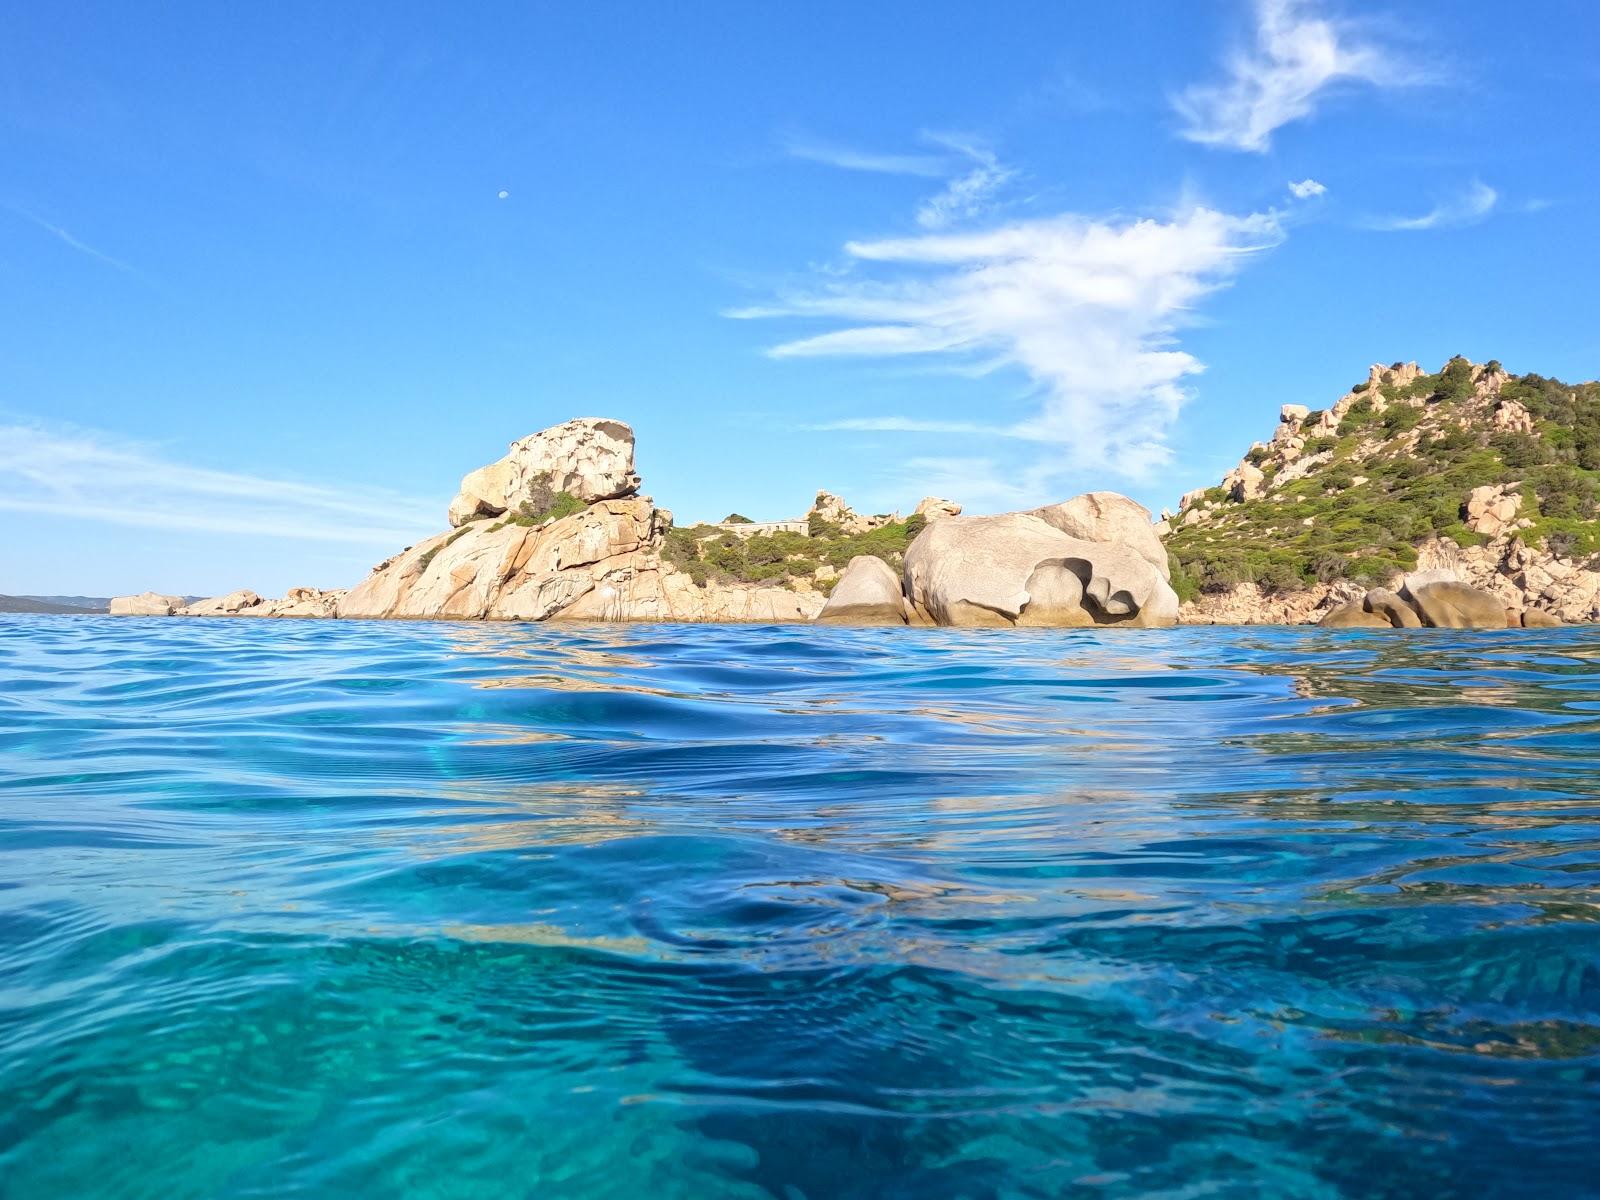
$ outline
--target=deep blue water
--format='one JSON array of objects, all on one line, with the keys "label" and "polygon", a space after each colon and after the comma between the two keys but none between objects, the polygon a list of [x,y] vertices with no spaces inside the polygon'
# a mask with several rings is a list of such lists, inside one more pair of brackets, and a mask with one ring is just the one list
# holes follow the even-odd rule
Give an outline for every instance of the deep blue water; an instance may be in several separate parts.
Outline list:
[{"label": "deep blue water", "polygon": [[1600,1196],[1600,631],[1387,633],[1262,630],[956,632],[734,627],[624,627],[0,617],[0,1195],[9,1200],[78,1197],[1166,1197]]}]

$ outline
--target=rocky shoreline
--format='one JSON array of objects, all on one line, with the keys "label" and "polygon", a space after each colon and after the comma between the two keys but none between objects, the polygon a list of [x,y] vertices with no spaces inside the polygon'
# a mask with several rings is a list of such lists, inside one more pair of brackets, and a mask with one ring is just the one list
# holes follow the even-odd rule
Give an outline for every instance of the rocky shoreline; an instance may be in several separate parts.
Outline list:
[{"label": "rocky shoreline", "polygon": [[[1554,586],[1573,574],[1516,540],[1518,503],[1505,490],[1481,489],[1468,498],[1469,517],[1495,524],[1498,539],[1465,549],[1442,537],[1419,548],[1417,568],[1392,591],[1346,579],[1285,591],[1246,583],[1179,602],[1166,537],[1225,519],[1227,501],[1261,497],[1269,476],[1248,459],[1218,489],[1189,493],[1179,511],[1155,521],[1143,506],[1114,492],[1091,492],[1045,508],[986,516],[962,516],[959,504],[928,496],[911,516],[862,516],[825,491],[802,519],[756,523],[735,515],[719,525],[676,529],[671,513],[640,493],[632,428],[619,420],[580,417],[518,440],[503,457],[466,475],[448,510],[449,529],[390,556],[350,589],[297,588],[275,600],[244,590],[195,602],[152,592],[112,599],[112,615],[287,618],[732,622],[1005,627],[1162,627],[1180,624],[1296,624],[1404,628],[1432,625],[1500,628],[1558,624],[1600,603],[1600,574],[1593,592],[1567,604]],[[1336,428],[1359,394],[1354,391],[1322,418],[1290,405],[1270,449],[1252,455],[1272,473],[1294,477],[1310,426]],[[1430,601],[1418,593],[1435,584],[1447,586]]]}]

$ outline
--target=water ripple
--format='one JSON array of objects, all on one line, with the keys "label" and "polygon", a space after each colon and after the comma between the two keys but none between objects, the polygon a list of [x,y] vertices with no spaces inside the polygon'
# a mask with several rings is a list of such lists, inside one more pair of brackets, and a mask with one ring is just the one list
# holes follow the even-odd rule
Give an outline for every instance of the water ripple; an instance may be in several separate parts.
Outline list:
[{"label": "water ripple", "polygon": [[0,617],[0,1110],[0,1197],[223,1197],[393,1195],[429,1197],[1352,1197],[1600,1195],[1600,670],[1600,636],[1590,630],[1394,634],[1310,630],[974,631],[213,621]]}]

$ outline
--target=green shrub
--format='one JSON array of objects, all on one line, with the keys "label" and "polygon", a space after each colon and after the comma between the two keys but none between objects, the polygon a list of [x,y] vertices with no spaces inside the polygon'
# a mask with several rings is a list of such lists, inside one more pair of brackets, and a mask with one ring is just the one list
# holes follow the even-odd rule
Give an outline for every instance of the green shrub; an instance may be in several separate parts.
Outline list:
[{"label": "green shrub", "polygon": [[1383,414],[1382,419],[1383,430],[1387,436],[1394,437],[1412,430],[1420,423],[1422,416],[1421,410],[1409,404],[1397,401],[1389,406]]}]

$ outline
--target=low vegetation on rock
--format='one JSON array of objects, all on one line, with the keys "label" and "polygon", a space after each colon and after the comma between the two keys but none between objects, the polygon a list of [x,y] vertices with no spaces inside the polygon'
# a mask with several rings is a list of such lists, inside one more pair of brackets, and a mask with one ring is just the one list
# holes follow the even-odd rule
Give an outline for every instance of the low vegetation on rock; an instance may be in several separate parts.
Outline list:
[{"label": "low vegetation on rock", "polygon": [[[1436,373],[1424,374],[1413,363],[1379,367],[1328,411],[1311,411],[1287,405],[1272,442],[1254,446],[1221,486],[1186,495],[1167,541],[1175,587],[1185,600],[1254,583],[1263,592],[1289,592],[1343,580],[1369,587],[1416,567],[1419,545],[1444,538],[1467,548],[1510,537],[1560,556],[1588,560],[1600,549],[1600,383],[1571,385],[1537,375],[1508,376],[1496,361],[1479,366],[1457,356]],[[1479,508],[1474,510],[1474,493],[1484,489]]]},{"label": "low vegetation on rock", "polygon": [[742,538],[708,524],[670,529],[665,537],[661,556],[702,586],[712,581],[771,582],[811,579],[826,592],[832,572],[840,571],[857,555],[878,557],[897,569],[902,565],[906,549],[927,522],[923,516],[913,516],[854,533],[825,520],[810,520],[811,535],[782,531]]}]

